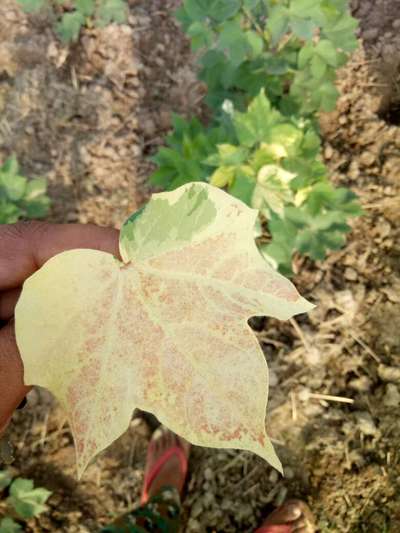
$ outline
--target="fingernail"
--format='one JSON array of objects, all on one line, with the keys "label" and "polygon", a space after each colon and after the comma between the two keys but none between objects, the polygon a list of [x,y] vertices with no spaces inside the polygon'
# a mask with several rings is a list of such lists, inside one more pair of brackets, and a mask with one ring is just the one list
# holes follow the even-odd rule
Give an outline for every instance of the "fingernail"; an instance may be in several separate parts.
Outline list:
[{"label": "fingernail", "polygon": [[21,410],[27,405],[27,401],[26,396],[22,401],[17,408],[17,410]]},{"label": "fingernail", "polygon": [[301,516],[302,512],[298,505],[294,504],[288,506],[288,511],[291,515],[293,518],[297,518]]}]

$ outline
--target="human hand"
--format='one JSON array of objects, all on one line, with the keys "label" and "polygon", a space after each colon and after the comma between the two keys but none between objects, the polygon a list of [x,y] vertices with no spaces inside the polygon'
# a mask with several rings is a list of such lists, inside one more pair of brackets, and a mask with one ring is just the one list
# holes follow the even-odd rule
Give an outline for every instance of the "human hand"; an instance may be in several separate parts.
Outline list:
[{"label": "human hand", "polygon": [[[92,225],[54,225],[43,223],[34,222],[9,225],[0,225],[0,437],[6,428],[14,411],[21,403],[30,389],[23,384],[23,367],[20,355],[16,344],[14,324],[14,311],[25,280],[45,263],[50,258],[63,251],[79,248],[86,248],[104,251],[118,256],[118,231],[110,228],[103,228]],[[42,298],[47,298],[45,293]]]}]

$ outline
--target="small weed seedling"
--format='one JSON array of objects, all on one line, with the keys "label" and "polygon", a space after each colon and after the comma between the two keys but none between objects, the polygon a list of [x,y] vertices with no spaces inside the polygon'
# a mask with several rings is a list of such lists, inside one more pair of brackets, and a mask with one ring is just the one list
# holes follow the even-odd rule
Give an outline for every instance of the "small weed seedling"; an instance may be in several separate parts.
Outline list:
[{"label": "small weed seedling", "polygon": [[11,475],[6,471],[0,471],[0,493],[8,489],[9,496],[7,498],[7,502],[14,517],[8,516],[0,519],[0,533],[16,533],[24,530],[19,522],[28,520],[38,516],[47,510],[45,503],[51,494],[51,492],[43,488],[34,488],[34,484],[32,480],[20,478],[12,479]]},{"label": "small weed seedling", "polygon": [[28,13],[35,12],[45,9],[50,10],[57,21],[56,28],[57,33],[63,42],[77,41],[82,27],[88,25],[105,26],[112,22],[122,23],[126,21],[127,15],[127,7],[126,0],[39,0],[17,0],[22,8]]},{"label": "small weed seedling", "polygon": [[15,156],[11,156],[0,168],[0,224],[13,223],[17,222],[20,218],[36,219],[45,217],[49,211],[50,201],[46,194],[46,180],[42,178],[38,178],[29,180],[20,174],[18,162]]}]

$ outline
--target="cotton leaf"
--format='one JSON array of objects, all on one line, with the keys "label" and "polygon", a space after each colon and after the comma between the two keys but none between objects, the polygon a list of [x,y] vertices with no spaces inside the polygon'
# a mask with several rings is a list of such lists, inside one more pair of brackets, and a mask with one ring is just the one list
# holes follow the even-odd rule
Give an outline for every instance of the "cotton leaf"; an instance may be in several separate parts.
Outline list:
[{"label": "cotton leaf", "polygon": [[297,175],[287,171],[277,165],[270,164],[262,167],[259,172],[257,178],[257,183],[253,193],[252,202],[252,206],[258,209],[269,219],[271,215],[271,210],[276,213],[282,215],[286,205],[293,201],[293,194],[289,184]]},{"label": "cotton leaf", "polygon": [[265,423],[268,383],[268,370],[262,350],[247,323],[248,318],[254,315],[269,315],[283,320],[313,307],[297,293],[292,284],[268,266],[257,250],[253,235],[257,212],[226,193],[207,184],[191,183],[171,192],[154,195],[149,203],[126,222],[121,231],[120,244],[121,262],[109,254],[94,250],[73,250],[56,255],[26,281],[16,311],[16,334],[25,370],[25,383],[40,385],[52,391],[67,413],[75,440],[79,475],[83,473],[89,461],[127,429],[134,408],[152,412],[168,427],[194,444],[212,447],[252,450],[280,470],[281,465],[266,434]]}]

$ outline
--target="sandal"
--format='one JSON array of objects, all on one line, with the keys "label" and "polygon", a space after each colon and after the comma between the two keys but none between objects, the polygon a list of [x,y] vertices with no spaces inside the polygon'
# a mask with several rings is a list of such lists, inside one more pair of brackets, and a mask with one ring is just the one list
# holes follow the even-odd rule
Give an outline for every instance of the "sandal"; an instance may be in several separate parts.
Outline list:
[{"label": "sandal", "polygon": [[[177,445],[172,446],[165,451],[150,468],[146,467],[144,482],[141,499],[141,504],[143,505],[147,503],[149,499],[149,491],[152,484],[157,477],[164,466],[174,456],[178,458],[180,466],[180,472],[182,479],[186,478],[188,470],[188,458],[182,447],[178,443]],[[153,438],[149,445],[148,452],[148,463],[157,439]]]}]

